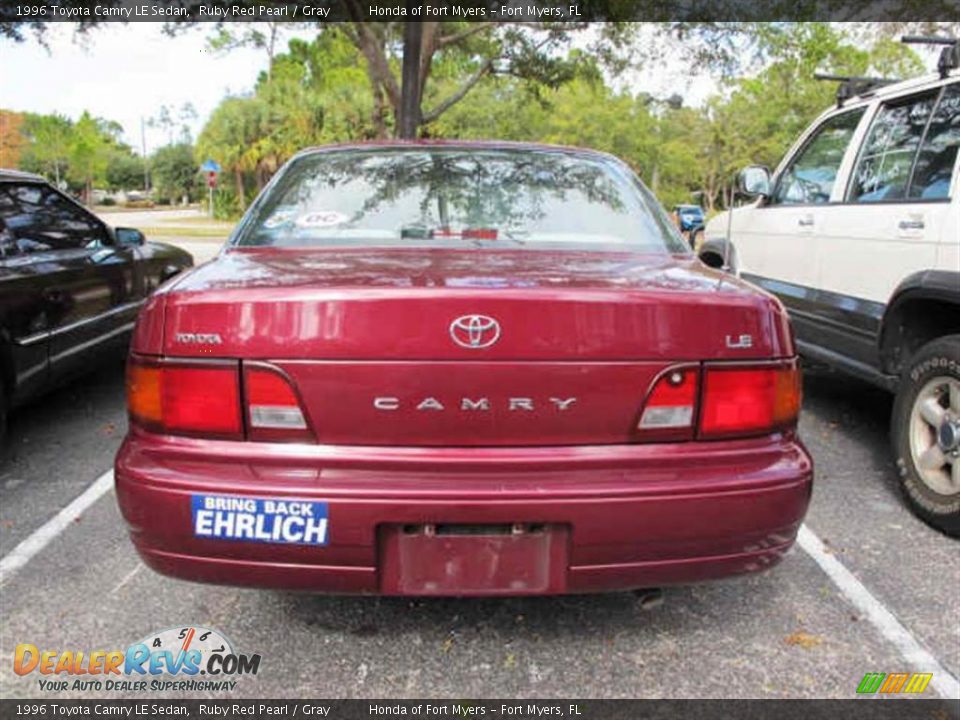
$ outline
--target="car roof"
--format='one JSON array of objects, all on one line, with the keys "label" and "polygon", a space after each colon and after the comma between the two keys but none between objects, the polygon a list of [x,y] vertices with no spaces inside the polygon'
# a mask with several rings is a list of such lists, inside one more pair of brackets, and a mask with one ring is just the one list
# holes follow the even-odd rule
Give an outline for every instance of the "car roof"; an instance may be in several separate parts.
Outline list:
[{"label": "car roof", "polygon": [[944,78],[937,73],[929,74],[872,88],[862,94],[853,96],[843,102],[842,107],[846,108],[864,102],[868,102],[878,98],[883,99],[904,95],[930,88],[935,88],[953,81],[960,80],[960,71],[954,69]]},{"label": "car roof", "polygon": [[531,142],[496,140],[463,140],[429,139],[405,140],[391,139],[341,143],[306,148],[297,153],[294,157],[334,151],[367,150],[381,149],[386,150],[406,149],[410,150],[432,148],[475,150],[515,150],[537,152],[559,152],[576,155],[591,156],[599,159],[614,160],[622,164],[621,160],[609,153],[593,149],[574,146]]},{"label": "car roof", "polygon": [[46,179],[38,175],[17,170],[0,168],[0,182],[25,182],[23,181],[47,183]]}]

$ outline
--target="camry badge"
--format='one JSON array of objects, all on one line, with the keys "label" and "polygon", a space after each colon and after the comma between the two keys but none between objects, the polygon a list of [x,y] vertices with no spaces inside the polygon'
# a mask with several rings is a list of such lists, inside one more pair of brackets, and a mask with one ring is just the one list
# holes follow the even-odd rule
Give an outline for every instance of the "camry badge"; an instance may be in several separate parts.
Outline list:
[{"label": "camry badge", "polygon": [[501,333],[500,324],[494,318],[483,315],[474,314],[458,317],[452,322],[449,329],[450,335],[454,342],[461,347],[469,349],[483,349],[491,346],[499,340]]}]

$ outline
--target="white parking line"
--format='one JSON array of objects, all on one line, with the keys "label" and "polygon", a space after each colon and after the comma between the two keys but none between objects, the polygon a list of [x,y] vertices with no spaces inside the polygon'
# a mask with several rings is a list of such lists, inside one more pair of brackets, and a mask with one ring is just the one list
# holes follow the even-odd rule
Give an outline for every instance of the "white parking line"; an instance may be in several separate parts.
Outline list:
[{"label": "white parking line", "polygon": [[0,586],[4,583],[26,564],[58,535],[69,526],[113,487],[113,471],[109,470],[92,483],[88,488],[52,518],[21,542],[9,553],[0,560]]},{"label": "white parking line", "polygon": [[[826,550],[822,540],[805,525],[801,525],[798,535],[798,544],[824,571],[850,603],[860,610],[876,629],[895,646],[905,661],[916,671],[933,673],[931,684],[941,696],[950,699],[960,699],[960,683],[914,636],[839,560]],[[0,585],[3,584],[113,487],[113,471],[109,470],[99,477],[82,493],[47,522],[35,531],[0,560]],[[113,589],[114,593],[128,582],[143,566],[139,564]]]},{"label": "white parking line", "polygon": [[798,535],[798,544],[820,567],[830,578],[849,602],[855,606],[887,640],[893,644],[910,667],[917,672],[934,673],[930,684],[946,699],[960,699],[960,682],[929,652],[924,648],[914,636],[835,556],[827,551],[819,537],[803,524]]},{"label": "white parking line", "polygon": [[136,566],[111,590],[110,594],[114,595],[121,590],[124,586],[130,582],[133,578],[144,566],[142,563],[138,562]]}]

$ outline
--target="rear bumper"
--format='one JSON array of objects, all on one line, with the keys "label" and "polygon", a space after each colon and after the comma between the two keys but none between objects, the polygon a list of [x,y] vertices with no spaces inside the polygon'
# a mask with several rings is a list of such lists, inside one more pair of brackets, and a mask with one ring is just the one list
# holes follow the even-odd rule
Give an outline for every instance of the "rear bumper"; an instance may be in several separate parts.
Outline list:
[{"label": "rear bumper", "polygon": [[[163,437],[131,431],[118,454],[115,472],[118,501],[137,550],[150,567],[169,576],[203,582],[339,593],[490,595],[596,592],[692,582],[763,570],[777,563],[792,544],[807,507],[812,485],[812,462],[799,440],[787,437],[703,443],[542,448],[407,448],[277,445]],[[195,493],[263,498],[294,498],[328,503],[328,543],[322,547],[195,537],[190,502]],[[543,526],[551,535],[547,543],[496,540],[482,551],[521,562],[538,556],[545,564],[539,581],[485,585],[482,578],[460,586],[454,572],[441,569],[448,544],[408,545],[402,527],[435,524]],[[403,579],[412,572],[440,573],[440,584],[412,586]]]}]

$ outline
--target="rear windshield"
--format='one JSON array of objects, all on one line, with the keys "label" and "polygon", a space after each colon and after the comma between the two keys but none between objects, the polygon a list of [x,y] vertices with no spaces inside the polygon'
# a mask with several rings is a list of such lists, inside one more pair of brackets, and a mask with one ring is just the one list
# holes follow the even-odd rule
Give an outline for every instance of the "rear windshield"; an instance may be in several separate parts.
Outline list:
[{"label": "rear windshield", "polygon": [[251,209],[234,243],[241,246],[279,246],[514,247],[524,249],[575,249],[652,252],[686,252],[686,248],[658,203],[637,180],[611,162],[559,151],[432,149],[323,152],[295,158]]}]

